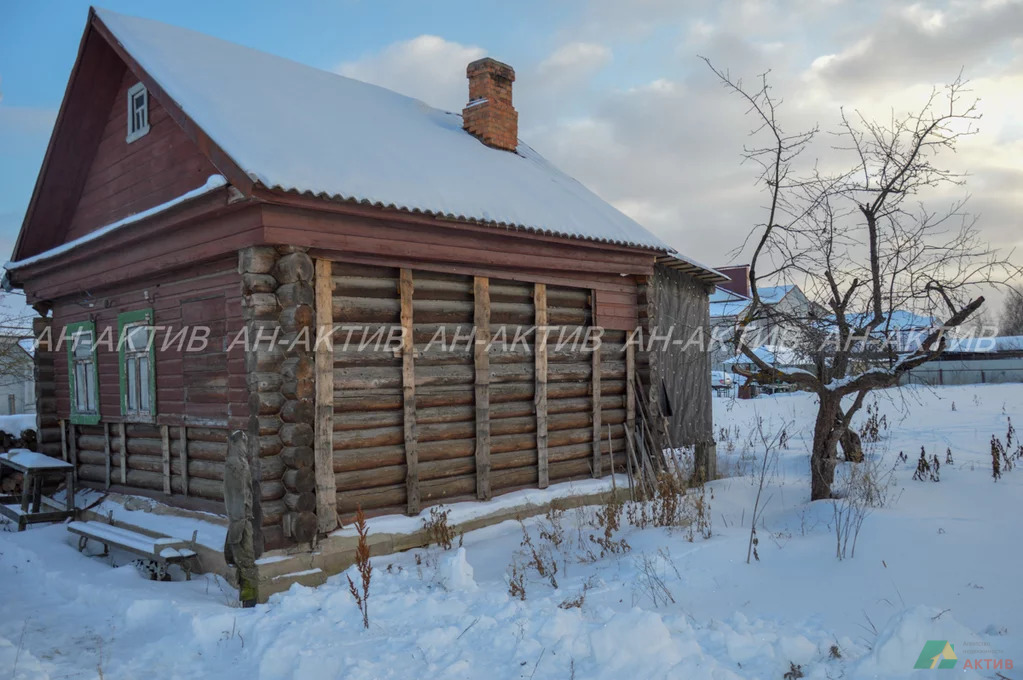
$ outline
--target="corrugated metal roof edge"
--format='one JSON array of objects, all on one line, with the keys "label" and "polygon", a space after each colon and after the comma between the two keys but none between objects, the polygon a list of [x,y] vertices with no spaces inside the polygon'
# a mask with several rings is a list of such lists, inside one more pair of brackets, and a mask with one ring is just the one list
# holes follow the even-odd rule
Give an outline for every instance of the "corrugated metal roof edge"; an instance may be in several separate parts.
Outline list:
[{"label": "corrugated metal roof edge", "polygon": [[668,248],[626,241],[594,238],[547,228],[484,219],[463,215],[410,207],[391,202],[375,201],[337,194],[331,195],[275,185],[267,188],[274,192],[308,197],[336,202],[393,210],[413,215],[422,215],[514,231],[518,231],[583,241],[638,248],[664,254],[655,257],[656,263],[689,274],[702,281],[714,284],[729,281],[728,277],[710,267],[684,257]]}]

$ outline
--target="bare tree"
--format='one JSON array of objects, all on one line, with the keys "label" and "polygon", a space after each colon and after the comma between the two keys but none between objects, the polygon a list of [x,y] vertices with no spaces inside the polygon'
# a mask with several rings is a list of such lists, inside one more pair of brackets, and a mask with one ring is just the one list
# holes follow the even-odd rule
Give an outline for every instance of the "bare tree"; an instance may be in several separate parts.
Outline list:
[{"label": "bare tree", "polygon": [[[818,143],[819,128],[789,134],[777,118],[781,101],[774,96],[765,73],[751,90],[704,59],[726,88],[742,99],[756,123],[751,136],[758,141],[744,149],[744,159],[759,168],[759,183],[768,197],[766,221],[755,226],[750,236],[754,246],[749,274],[752,302],[734,330],[734,345],[753,368],[737,371],[749,380],[764,383],[780,382],[817,395],[819,403],[810,462],[812,500],[830,498],[839,442],[849,434],[849,424],[871,390],[897,385],[902,375],[938,355],[944,349],[948,330],[960,326],[985,303],[976,292],[982,286],[1003,283],[1018,271],[982,240],[975,222],[964,211],[965,198],[938,212],[918,202],[929,189],[962,184],[965,178],[935,163],[938,152],[954,150],[959,140],[975,133],[976,102],[963,100],[968,91],[962,79],[933,92],[918,112],[880,122],[842,111],[838,127],[832,133],[827,165],[818,160],[802,172],[795,167],[802,154]],[[758,291],[763,282],[797,282],[812,303],[810,312],[784,320],[811,338],[824,338],[808,361],[809,368],[787,369],[767,364],[755,352],[744,331],[764,316],[766,309]],[[917,333],[907,333],[903,318],[935,320]],[[839,158],[847,158],[845,169],[831,170]]]},{"label": "bare tree", "polygon": [[1004,302],[1002,312],[999,321],[999,331],[1000,335],[1012,336],[1018,336],[1023,335],[1023,287],[1015,286],[1010,288],[1007,296]]}]

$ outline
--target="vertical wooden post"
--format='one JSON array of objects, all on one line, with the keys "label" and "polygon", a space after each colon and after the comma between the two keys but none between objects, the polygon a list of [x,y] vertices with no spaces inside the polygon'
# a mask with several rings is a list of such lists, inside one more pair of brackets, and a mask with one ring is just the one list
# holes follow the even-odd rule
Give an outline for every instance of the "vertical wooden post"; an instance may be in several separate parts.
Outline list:
[{"label": "vertical wooden post", "polygon": [[593,427],[592,442],[593,459],[592,468],[593,477],[598,478],[602,476],[601,454],[601,363],[601,351],[598,344],[592,350],[592,423]]},{"label": "vertical wooden post", "polygon": [[105,489],[110,489],[111,483],[112,451],[110,437],[110,428],[109,423],[104,422],[103,426],[104,430],[105,458]]},{"label": "vertical wooden post", "polygon": [[182,472],[182,491],[183,495],[188,496],[189,492],[188,450],[187,435],[187,427],[183,425],[179,427],[179,437],[180,443],[179,456],[179,460]]},{"label": "vertical wooden post", "polygon": [[648,336],[646,340],[648,344],[648,370],[649,380],[645,406],[649,420],[651,447],[653,454],[660,462],[663,458],[663,451],[668,442],[662,442],[656,423],[662,416],[660,401],[661,386],[660,359],[660,352],[664,341],[658,335],[659,315],[657,305],[656,276],[647,276],[645,289],[646,293]]},{"label": "vertical wooden post", "polygon": [[477,497],[481,500],[489,500],[492,496],[490,474],[491,470],[490,399],[489,385],[490,379],[489,348],[491,341],[490,316],[491,310],[489,288],[489,277],[474,277],[474,313],[475,343],[474,350],[476,443],[475,452]]},{"label": "vertical wooden post", "polygon": [[66,462],[69,460],[66,426],[66,421],[63,419],[59,419],[58,423],[59,423],[61,439],[61,448],[62,460]]},{"label": "vertical wooden post", "polygon": [[421,507],[418,468],[415,384],[414,358],[415,352],[413,330],[413,294],[414,290],[411,270],[403,268],[400,272],[399,288],[400,292],[400,316],[402,327],[402,367],[404,426],[404,436],[406,467],[407,512],[411,515],[418,514]]},{"label": "vertical wooden post", "polygon": [[538,488],[546,488],[549,484],[547,401],[547,376],[548,360],[546,327],[548,323],[546,284],[537,282],[534,286],[535,334],[534,344],[535,354],[535,391],[538,480]]},{"label": "vertical wooden post", "polygon": [[172,493],[171,486],[170,446],[169,441],[169,430],[167,425],[160,425],[162,450],[163,484],[165,494],[169,495]]},{"label": "vertical wooden post", "polygon": [[121,450],[120,467],[120,480],[122,485],[126,485],[127,481],[127,459],[128,453],[127,448],[126,425],[122,422],[118,424],[120,446]]},{"label": "vertical wooden post", "polygon": [[322,534],[331,531],[337,527],[336,486],[333,467],[334,381],[333,362],[333,310],[332,263],[328,260],[319,259],[315,263],[315,303],[316,317],[315,372],[314,465],[316,488],[316,508],[318,529]]},{"label": "vertical wooden post", "polygon": [[68,437],[69,438],[70,462],[74,469],[74,476],[76,483],[78,478],[77,443],[76,425],[70,421]]},{"label": "vertical wooden post", "polygon": [[635,438],[636,412],[635,389],[635,345],[630,341],[630,337],[627,335],[626,355],[626,436]]}]

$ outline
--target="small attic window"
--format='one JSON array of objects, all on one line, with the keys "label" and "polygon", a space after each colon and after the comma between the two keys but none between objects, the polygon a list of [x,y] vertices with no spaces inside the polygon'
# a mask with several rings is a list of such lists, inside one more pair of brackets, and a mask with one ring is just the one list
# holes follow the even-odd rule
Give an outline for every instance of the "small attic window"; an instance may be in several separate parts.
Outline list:
[{"label": "small attic window", "polygon": [[130,88],[127,94],[127,133],[126,142],[130,143],[147,134],[150,128],[149,123],[148,92],[144,85],[140,82]]}]

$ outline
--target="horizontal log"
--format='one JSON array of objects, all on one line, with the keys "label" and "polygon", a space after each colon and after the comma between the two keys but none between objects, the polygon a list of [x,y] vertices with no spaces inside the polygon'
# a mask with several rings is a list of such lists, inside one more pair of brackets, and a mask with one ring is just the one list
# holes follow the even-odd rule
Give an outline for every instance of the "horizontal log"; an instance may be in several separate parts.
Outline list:
[{"label": "horizontal log", "polygon": [[299,469],[287,469],[282,476],[282,480],[285,488],[293,492],[312,492],[315,488],[315,475],[312,468],[303,468]]},{"label": "horizontal log", "polygon": [[314,511],[316,507],[316,495],[312,492],[304,492],[300,493],[287,493],[284,497],[284,501],[287,508],[292,511],[301,512],[305,512]]},{"label": "horizontal log", "polygon": [[[127,473],[126,486],[142,489],[161,491],[164,489],[164,477],[162,472],[154,472],[136,469],[129,469]],[[222,482],[203,479],[190,479],[188,495],[210,500],[223,501],[223,487]],[[80,465],[78,471],[80,478],[87,481],[101,482],[105,480],[105,467],[97,465]],[[171,478],[172,494],[182,494],[182,479],[179,475]]]},{"label": "horizontal log", "polygon": [[[348,491],[337,494],[338,509],[342,514],[354,512],[359,505],[365,510],[394,506],[404,508],[405,498],[405,488],[404,484],[396,486],[388,486],[356,491]],[[458,477],[420,482],[420,491],[423,501],[433,503],[443,499],[474,496],[475,492],[475,474]]]},{"label": "horizontal log", "polygon": [[[204,441],[192,441],[189,436],[188,447],[189,458],[217,461],[226,461],[226,444]],[[159,438],[154,439],[135,437],[128,435],[128,453],[129,457],[136,455],[147,456],[162,456],[162,443]],[[96,435],[80,435],[77,439],[79,451],[105,451],[105,437]],[[121,441],[114,430],[112,434],[110,443],[112,452],[119,453],[121,449]],[[179,455],[181,448],[180,439],[171,438],[170,447],[172,455]],[[177,435],[177,428],[173,428],[169,431]]]},{"label": "horizontal log", "polygon": [[281,498],[276,500],[266,501],[261,502],[260,506],[262,517],[262,525],[265,527],[281,524],[284,513],[288,511],[284,499]]}]

